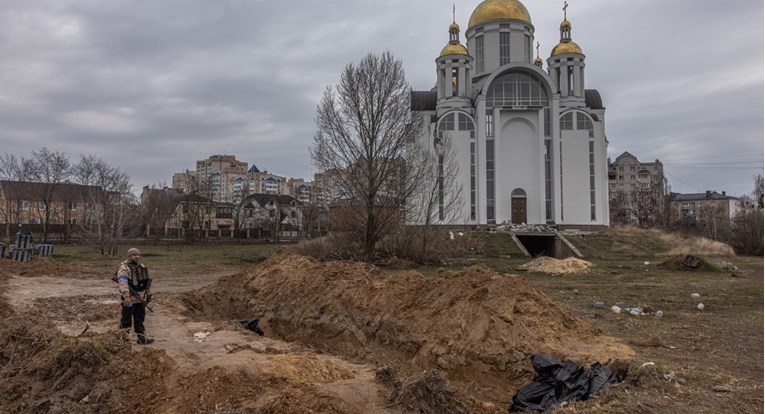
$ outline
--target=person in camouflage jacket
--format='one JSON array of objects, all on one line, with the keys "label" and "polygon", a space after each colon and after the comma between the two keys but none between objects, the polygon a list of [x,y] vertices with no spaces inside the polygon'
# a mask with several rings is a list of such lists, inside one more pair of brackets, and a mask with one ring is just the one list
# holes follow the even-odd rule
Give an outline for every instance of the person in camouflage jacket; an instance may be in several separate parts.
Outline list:
[{"label": "person in camouflage jacket", "polygon": [[130,248],[127,253],[127,259],[120,264],[116,274],[119,290],[121,296],[122,312],[120,326],[127,336],[132,325],[137,335],[137,343],[142,345],[154,343],[154,339],[146,337],[144,323],[146,311],[146,306],[151,300],[151,280],[147,267],[141,261],[141,252],[136,248]]}]

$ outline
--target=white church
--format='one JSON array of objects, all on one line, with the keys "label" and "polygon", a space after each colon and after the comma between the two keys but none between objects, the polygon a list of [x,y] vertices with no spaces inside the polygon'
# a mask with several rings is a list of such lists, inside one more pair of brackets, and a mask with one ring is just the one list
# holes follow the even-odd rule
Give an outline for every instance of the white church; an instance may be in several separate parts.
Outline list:
[{"label": "white church", "polygon": [[605,109],[598,91],[585,88],[585,57],[580,46],[572,40],[572,26],[565,14],[560,27],[560,41],[551,51],[545,70],[537,48],[537,57],[533,55],[535,30],[528,9],[518,0],[485,0],[474,9],[467,26],[465,44],[461,43],[459,25],[454,21],[449,28],[449,41],[436,60],[437,84],[432,90],[412,92],[412,109],[425,123],[420,139],[432,149],[447,134],[452,142],[462,189],[462,210],[456,219],[442,219],[441,224],[488,225],[507,223],[549,224],[564,228],[597,228],[609,225],[607,144],[604,121]]}]

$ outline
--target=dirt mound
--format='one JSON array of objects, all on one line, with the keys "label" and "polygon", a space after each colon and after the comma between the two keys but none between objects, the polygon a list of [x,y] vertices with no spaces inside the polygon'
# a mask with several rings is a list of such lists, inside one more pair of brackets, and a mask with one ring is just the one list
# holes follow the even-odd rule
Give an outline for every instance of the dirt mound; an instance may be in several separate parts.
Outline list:
[{"label": "dirt mound", "polygon": [[681,271],[703,271],[720,272],[724,270],[721,267],[705,258],[701,256],[679,254],[681,255],[674,255],[669,257],[656,266],[668,270]]},{"label": "dirt mound", "polygon": [[164,351],[146,349],[139,353],[131,351],[130,346],[121,340],[112,332],[83,338],[67,337],[58,332],[53,324],[38,316],[27,314],[22,317],[7,318],[0,323],[0,405],[10,412],[70,412],[85,413],[136,412],[151,411],[160,401],[166,392],[163,377],[173,369]]},{"label": "dirt mound", "polygon": [[455,387],[474,390],[471,394],[486,399],[507,400],[510,392],[533,379],[534,373],[527,359],[533,354],[542,353],[558,358],[571,358],[582,364],[614,358],[630,358],[631,350],[609,338],[602,337],[598,329],[558,306],[522,276],[498,274],[486,266],[474,266],[459,272],[441,271],[432,278],[410,271],[387,275],[372,265],[346,262],[321,262],[285,248],[261,264],[247,271],[221,279],[217,283],[188,294],[185,299],[191,316],[221,319],[259,317],[267,336],[305,343],[326,352],[373,364],[396,366],[409,376],[427,369],[439,369]]},{"label": "dirt mound", "polygon": [[545,256],[541,256],[519,267],[518,269],[533,272],[545,273],[555,275],[587,273],[592,267],[592,263],[573,257],[569,257],[565,259],[558,259]]},{"label": "dirt mound", "polygon": [[52,257],[37,257],[25,262],[9,260],[4,260],[0,259],[0,272],[4,271],[8,273],[23,276],[59,276],[76,272],[76,267],[55,261]]}]

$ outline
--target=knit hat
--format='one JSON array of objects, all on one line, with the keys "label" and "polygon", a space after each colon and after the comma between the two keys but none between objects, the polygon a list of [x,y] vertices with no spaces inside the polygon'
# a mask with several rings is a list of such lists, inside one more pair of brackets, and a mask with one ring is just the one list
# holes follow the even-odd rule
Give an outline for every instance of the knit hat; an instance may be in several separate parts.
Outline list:
[{"label": "knit hat", "polygon": [[127,256],[136,255],[140,255],[140,253],[139,249],[135,248],[130,248],[127,252]]}]

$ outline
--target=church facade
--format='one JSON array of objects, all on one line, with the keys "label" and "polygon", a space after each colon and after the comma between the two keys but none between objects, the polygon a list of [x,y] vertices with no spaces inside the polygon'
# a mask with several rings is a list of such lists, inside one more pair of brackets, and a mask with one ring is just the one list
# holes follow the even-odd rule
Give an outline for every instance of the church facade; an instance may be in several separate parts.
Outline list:
[{"label": "church facade", "polygon": [[605,134],[605,110],[598,91],[585,88],[585,55],[571,37],[571,23],[565,17],[560,25],[560,41],[552,50],[545,70],[538,51],[534,58],[534,28],[527,8],[519,0],[484,0],[472,13],[466,31],[466,45],[461,44],[459,25],[454,21],[449,28],[449,41],[436,60],[437,83],[431,91],[412,91],[412,110],[424,123],[419,140],[437,152],[447,138],[457,167],[442,174],[456,173],[463,200],[457,214],[449,217],[440,215],[440,224],[489,225],[507,223],[548,224],[566,228],[595,228],[609,225],[607,140]]}]

